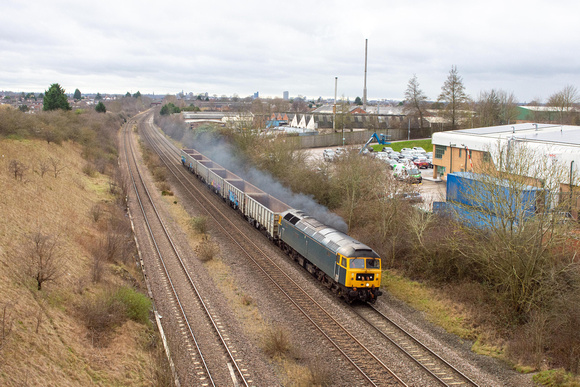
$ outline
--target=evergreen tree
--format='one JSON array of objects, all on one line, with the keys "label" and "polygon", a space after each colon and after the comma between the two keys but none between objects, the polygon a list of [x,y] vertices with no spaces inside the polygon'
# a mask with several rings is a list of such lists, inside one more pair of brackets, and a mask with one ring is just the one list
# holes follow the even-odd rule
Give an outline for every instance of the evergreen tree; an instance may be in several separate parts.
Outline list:
[{"label": "evergreen tree", "polygon": [[133,94],[134,99],[135,98],[140,98],[141,96],[141,94],[138,90],[137,92]]},{"label": "evergreen tree", "polygon": [[73,98],[78,101],[79,100],[81,100],[82,96],[80,90],[77,88],[74,93],[74,97]]},{"label": "evergreen tree", "polygon": [[95,100],[102,100],[102,97],[100,93],[97,93],[95,97]]},{"label": "evergreen tree", "polygon": [[95,110],[100,113],[106,113],[106,108],[103,102],[101,101],[96,105]]},{"label": "evergreen tree", "polygon": [[44,92],[43,110],[46,111],[61,109],[64,110],[70,110],[72,109],[68,102],[67,95],[66,97],[65,90],[57,83],[50,85],[48,90]]},{"label": "evergreen tree", "polygon": [[131,97],[131,93],[128,91],[125,95],[125,97]]},{"label": "evergreen tree", "polygon": [[469,100],[468,96],[465,92],[465,86],[464,88],[462,77],[458,75],[457,68],[456,66],[452,66],[449,75],[442,88],[441,94],[438,99],[438,102],[445,102],[445,114],[451,121],[453,131],[457,128],[460,110],[463,109]]}]

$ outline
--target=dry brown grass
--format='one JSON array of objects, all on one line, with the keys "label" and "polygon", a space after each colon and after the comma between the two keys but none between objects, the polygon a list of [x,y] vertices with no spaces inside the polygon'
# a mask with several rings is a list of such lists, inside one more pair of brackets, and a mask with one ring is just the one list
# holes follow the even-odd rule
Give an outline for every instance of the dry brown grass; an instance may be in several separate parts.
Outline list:
[{"label": "dry brown grass", "polygon": [[284,328],[280,326],[272,326],[266,333],[263,340],[263,344],[264,352],[269,356],[273,358],[281,357],[285,355],[290,352],[292,348],[288,332]]},{"label": "dry brown grass", "polygon": [[[102,237],[109,213],[105,211],[96,222],[92,209],[96,203],[111,203],[115,200],[110,193],[108,179],[98,173],[92,178],[82,172],[86,162],[81,156],[81,146],[65,142],[62,146],[38,140],[1,140],[0,145],[0,185],[2,189],[0,204],[0,306],[9,303],[11,307],[12,330],[0,350],[0,386],[27,385],[52,385],[67,386],[90,385],[150,385],[154,375],[153,366],[147,350],[142,347],[143,338],[151,334],[145,325],[129,321],[115,328],[114,338],[107,347],[94,349],[89,331],[72,309],[73,305],[81,304],[86,296],[95,293],[100,285],[93,285],[89,279],[91,256],[90,246]],[[28,235],[40,228],[44,231],[61,239],[62,274],[55,282],[47,282],[39,292],[32,284],[19,282],[15,275],[14,258]],[[35,160],[47,160],[51,157],[58,159],[64,167],[55,179],[54,174],[43,172]],[[8,164],[11,160],[18,160],[30,166],[19,181],[9,174]],[[120,284],[124,280],[105,269],[102,280],[108,284]],[[129,264],[126,268],[132,278],[139,279],[140,274]]]},{"label": "dry brown grass", "polygon": [[202,262],[206,262],[211,260],[215,258],[219,251],[218,247],[215,243],[208,239],[207,239],[198,244],[196,251],[198,257]]}]

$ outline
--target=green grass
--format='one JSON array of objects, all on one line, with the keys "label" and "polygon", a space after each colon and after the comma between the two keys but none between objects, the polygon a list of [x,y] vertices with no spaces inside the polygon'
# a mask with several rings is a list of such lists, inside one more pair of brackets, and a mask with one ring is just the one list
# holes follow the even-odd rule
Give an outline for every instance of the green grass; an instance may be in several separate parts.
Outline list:
[{"label": "green grass", "polygon": [[382,151],[383,146],[387,146],[391,147],[394,151],[399,151],[403,148],[408,147],[406,148],[420,147],[424,148],[426,152],[432,151],[433,149],[432,141],[429,139],[427,140],[420,140],[402,141],[394,142],[388,145],[371,144],[375,152],[376,151]]},{"label": "green grass", "polygon": [[543,386],[574,387],[580,386],[580,382],[577,377],[574,377],[573,375],[562,370],[545,370],[547,371],[542,371],[535,375],[534,374],[533,380],[538,384]]},{"label": "green grass", "polygon": [[476,338],[476,332],[466,325],[464,321],[465,316],[453,311],[452,306],[441,299],[426,286],[418,282],[410,280],[391,271],[384,271],[383,273],[381,286],[394,296],[410,305],[416,309],[425,312],[427,319],[437,324],[442,327],[447,331],[465,339],[472,339]]}]

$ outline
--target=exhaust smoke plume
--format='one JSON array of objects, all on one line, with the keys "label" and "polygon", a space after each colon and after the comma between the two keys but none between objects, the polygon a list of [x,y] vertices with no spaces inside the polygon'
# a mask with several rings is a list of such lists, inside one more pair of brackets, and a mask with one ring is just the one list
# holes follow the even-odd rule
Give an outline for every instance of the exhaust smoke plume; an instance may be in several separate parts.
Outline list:
[{"label": "exhaust smoke plume", "polygon": [[268,173],[257,169],[244,163],[241,157],[237,157],[233,147],[210,133],[199,136],[194,135],[187,127],[177,131],[175,121],[171,122],[162,120],[158,123],[168,135],[183,143],[185,147],[195,149],[216,163],[293,208],[301,211],[327,225],[345,233],[349,230],[345,221],[339,216],[331,212],[324,206],[318,203],[310,196],[294,193],[288,188],[284,186]]}]

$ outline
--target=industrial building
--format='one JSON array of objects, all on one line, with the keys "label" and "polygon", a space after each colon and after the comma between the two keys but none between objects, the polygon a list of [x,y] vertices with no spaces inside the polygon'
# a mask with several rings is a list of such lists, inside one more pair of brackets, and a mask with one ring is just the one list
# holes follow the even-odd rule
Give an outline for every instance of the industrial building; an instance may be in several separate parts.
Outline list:
[{"label": "industrial building", "polygon": [[[580,205],[578,181],[580,181],[580,126],[523,123],[519,124],[458,130],[434,133],[432,138],[433,148],[433,177],[447,180],[447,174],[455,172],[478,172],[478,165],[484,162],[493,162],[497,167],[501,161],[501,156],[497,154],[499,149],[503,147],[509,151],[510,147],[523,145],[536,154],[543,155],[551,160],[562,164],[568,168],[569,172],[560,180],[560,193],[574,194],[572,202],[574,218],[577,218]],[[540,186],[543,182],[539,181],[531,184]]]}]

